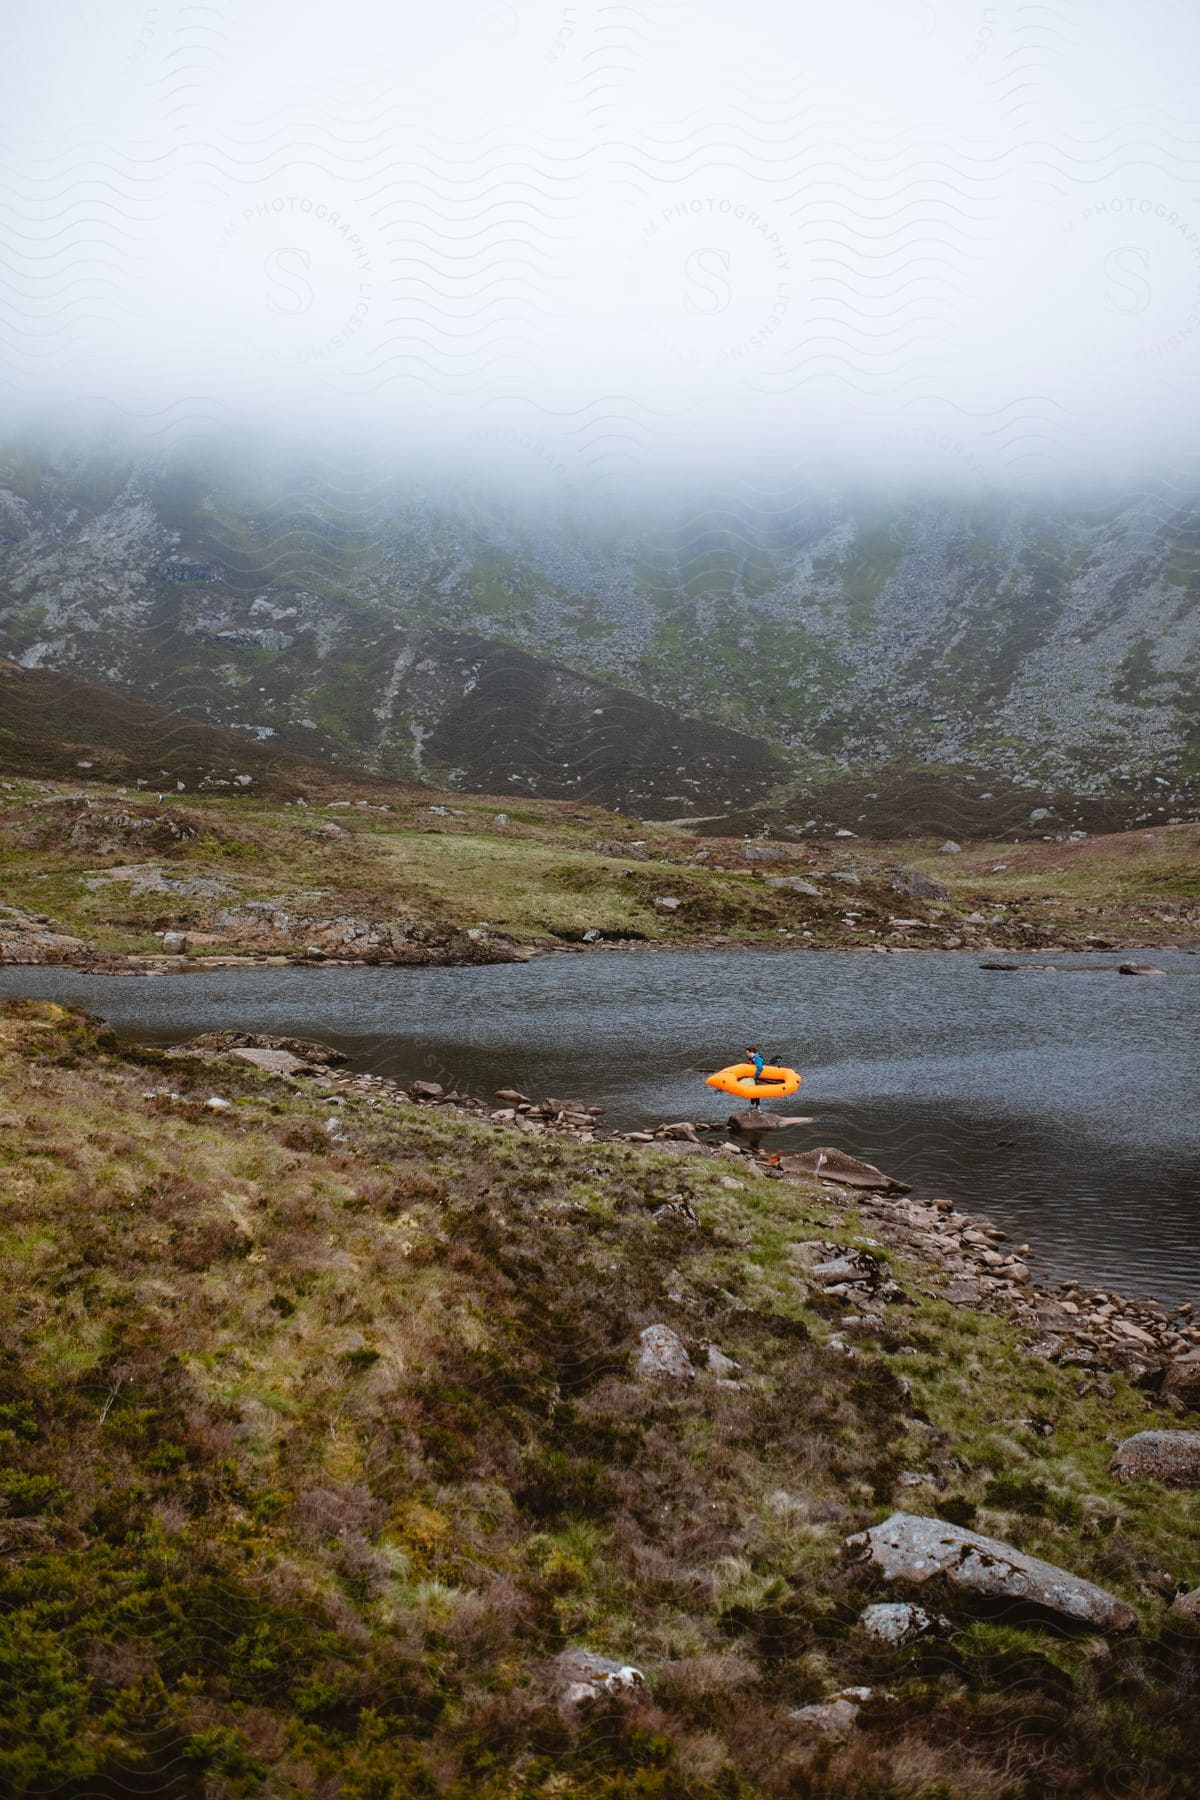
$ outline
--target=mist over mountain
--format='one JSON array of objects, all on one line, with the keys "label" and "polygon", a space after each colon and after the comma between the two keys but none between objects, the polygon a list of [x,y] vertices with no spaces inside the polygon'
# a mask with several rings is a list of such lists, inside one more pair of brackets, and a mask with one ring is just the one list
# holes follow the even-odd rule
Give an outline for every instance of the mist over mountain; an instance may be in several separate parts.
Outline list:
[{"label": "mist over mountain", "polygon": [[11,23],[5,45],[0,382],[5,405],[0,645],[21,664],[82,674],[292,749],[504,791],[580,794],[669,815],[782,803],[849,776],[912,787],[917,768],[975,777],[980,792],[1043,789],[1117,808],[1113,820],[1164,819],[1194,802],[1197,765],[1196,531],[1200,513],[1200,131],[1192,85],[1200,23],[1168,0],[1129,16],[1116,6],[934,8],[923,0],[877,0],[841,13],[754,0],[737,11],[665,0],[594,9],[488,0],[421,16],[380,3],[139,7],[121,1],[100,13],[52,3]]},{"label": "mist over mountain", "polygon": [[764,516],[743,498],[699,492],[673,505],[656,496],[618,509],[538,506],[495,488],[438,486],[431,475],[342,488],[317,461],[206,464],[98,457],[11,456],[3,462],[0,650],[26,667],[57,668],[115,685],[287,749],[482,789],[592,798],[665,816],[738,809],[861,775],[908,783],[921,767],[1101,800],[1123,820],[1171,818],[1196,800],[1199,631],[1194,603],[1200,508],[1115,500],[1034,502],[1007,494],[803,493]]}]

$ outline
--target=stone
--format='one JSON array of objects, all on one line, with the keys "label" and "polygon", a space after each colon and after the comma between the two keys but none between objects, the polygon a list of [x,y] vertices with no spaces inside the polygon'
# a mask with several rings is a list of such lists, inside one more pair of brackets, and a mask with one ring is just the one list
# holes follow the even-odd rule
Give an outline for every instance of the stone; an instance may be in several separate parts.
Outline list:
[{"label": "stone", "polygon": [[955,840],[948,839],[939,846],[937,854],[942,855],[957,855],[963,853],[963,846]]},{"label": "stone", "polygon": [[714,1345],[710,1345],[706,1355],[706,1361],[709,1371],[720,1378],[727,1379],[735,1378],[740,1372],[740,1365]]},{"label": "stone", "polygon": [[681,1121],[664,1124],[658,1127],[654,1135],[657,1139],[676,1140],[698,1142],[695,1126],[691,1122]]},{"label": "stone", "polygon": [[529,1104],[528,1097],[519,1091],[511,1088],[495,1090],[494,1097],[511,1105]]},{"label": "stone", "polygon": [[423,1099],[434,1100],[441,1099],[444,1095],[444,1088],[440,1083],[422,1080],[415,1080],[409,1084],[408,1093],[414,1099]]},{"label": "stone", "polygon": [[836,1738],[845,1737],[856,1724],[861,1706],[872,1697],[873,1690],[867,1687],[853,1687],[840,1690],[825,1701],[814,1703],[792,1711],[788,1716],[795,1723],[823,1736]]},{"label": "stone", "polygon": [[944,901],[950,898],[950,891],[942,882],[921,872],[895,865],[887,870],[888,883],[893,890],[904,894],[910,898],[937,901]]},{"label": "stone", "polygon": [[678,897],[670,895],[655,897],[654,906],[656,910],[662,913],[673,914],[679,910],[681,902]]},{"label": "stone", "polygon": [[[940,1615],[933,1615],[913,1603],[877,1603],[867,1606],[860,1617],[859,1624],[870,1635],[896,1646],[904,1646],[924,1636],[950,1630],[950,1622]],[[916,1484],[924,1482],[924,1477],[917,1475]]]},{"label": "stone", "polygon": [[162,935],[162,946],[165,954],[182,954],[186,952],[188,945],[188,937],[186,933],[174,930],[167,930]]},{"label": "stone", "polygon": [[229,1052],[230,1060],[237,1060],[257,1067],[265,1072],[279,1076],[293,1076],[305,1072],[310,1066],[304,1059],[286,1050],[280,1049],[237,1048]]},{"label": "stone", "polygon": [[1193,1350],[1173,1361],[1168,1368],[1164,1378],[1162,1390],[1164,1398],[1177,1400],[1189,1409],[1200,1411],[1200,1350]]},{"label": "stone", "polygon": [[876,1569],[886,1581],[919,1586],[936,1579],[975,1599],[1031,1608],[1062,1622],[1114,1635],[1136,1630],[1137,1618],[1131,1607],[1099,1586],[996,1540],[943,1521],[897,1512],[877,1526],[846,1539],[845,1554]]},{"label": "stone", "polygon": [[647,1685],[643,1673],[631,1664],[624,1664],[582,1648],[571,1648],[560,1653],[554,1663],[555,1684],[561,1707],[568,1712],[603,1697],[636,1698],[646,1693]]},{"label": "stone", "polygon": [[1154,1480],[1169,1486],[1200,1487],[1200,1431],[1172,1431],[1148,1430],[1134,1434],[1120,1444],[1109,1465],[1110,1472],[1120,1482],[1142,1479]]},{"label": "stone", "polygon": [[777,890],[788,891],[813,897],[822,897],[822,890],[811,882],[799,876],[774,876],[765,878],[765,886]]},{"label": "stone", "polygon": [[857,888],[861,886],[861,877],[850,871],[835,871],[830,873],[830,879],[845,885]]},{"label": "stone", "polygon": [[205,1110],[216,1113],[221,1113],[233,1110],[233,1103],[221,1096],[212,1096],[204,1102]]},{"label": "stone", "polygon": [[809,1116],[785,1116],[754,1109],[748,1109],[740,1113],[730,1115],[727,1121],[728,1128],[738,1134],[751,1137],[766,1134],[777,1130],[804,1125],[814,1122]]},{"label": "stone", "polygon": [[680,1381],[694,1380],[695,1371],[683,1342],[671,1328],[663,1324],[654,1324],[644,1329],[639,1336],[640,1348],[633,1373],[640,1379],[666,1379]]},{"label": "stone", "polygon": [[851,1187],[895,1193],[908,1193],[911,1186],[885,1174],[874,1166],[833,1147],[823,1147],[782,1157],[779,1166],[788,1174],[817,1176],[823,1179],[836,1181]]},{"label": "stone", "polygon": [[1117,965],[1117,972],[1123,975],[1132,976],[1158,976],[1165,975],[1166,971],[1160,967],[1130,962]]},{"label": "stone", "polygon": [[788,848],[760,842],[745,842],[741,848],[741,855],[746,861],[779,862],[788,860],[792,853]]},{"label": "stone", "polygon": [[1171,1613],[1200,1623],[1200,1586],[1195,1589],[1177,1595],[1169,1609]]}]

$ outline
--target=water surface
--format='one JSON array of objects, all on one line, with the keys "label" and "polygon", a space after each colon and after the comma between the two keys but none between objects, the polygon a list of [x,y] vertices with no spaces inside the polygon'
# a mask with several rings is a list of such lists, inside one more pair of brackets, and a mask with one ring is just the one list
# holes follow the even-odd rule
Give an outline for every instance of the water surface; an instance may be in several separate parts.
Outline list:
[{"label": "water surface", "polygon": [[1032,1247],[1031,1265],[1041,1277],[1070,1277],[1175,1301],[1200,1298],[1200,1032],[1200,956],[1174,950],[1141,955],[1169,971],[1164,978],[1128,978],[1111,972],[1115,956],[1056,955],[1063,973],[988,973],[969,955],[930,952],[910,955],[738,951],[555,955],[524,965],[453,969],[261,968],[145,978],[95,976],[68,969],[0,969],[0,995],[42,996],[82,1003],[129,1036],[169,1043],[203,1030],[230,1028],[314,1036],[348,1051],[356,1067],[408,1079],[421,1075],[486,1096],[502,1085],[604,1104],[614,1125],[726,1116],[727,1103],[703,1085],[702,1073],[737,1059],[752,1040],[805,1075],[791,1110],[815,1115],[815,1122],[774,1141],[797,1149],[831,1143],[866,1157],[919,1187],[986,1214]]}]

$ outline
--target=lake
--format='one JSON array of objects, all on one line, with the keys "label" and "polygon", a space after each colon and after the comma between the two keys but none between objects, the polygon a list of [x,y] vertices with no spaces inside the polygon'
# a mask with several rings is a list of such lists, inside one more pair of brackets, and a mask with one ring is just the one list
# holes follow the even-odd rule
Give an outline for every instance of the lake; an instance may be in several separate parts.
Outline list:
[{"label": "lake", "polygon": [[869,1159],[923,1191],[944,1194],[1031,1244],[1034,1275],[1116,1287],[1173,1302],[1200,1298],[1199,956],[1180,950],[1138,954],[1169,971],[1165,977],[1131,978],[1111,973],[1115,954],[1054,956],[1063,973],[985,972],[972,955],[665,951],[546,956],[530,964],[458,969],[258,968],[139,978],[40,968],[0,969],[0,995],[55,998],[82,1004],[128,1036],[164,1043],[223,1027],[317,1037],[347,1051],[355,1067],[401,1078],[425,1077],[485,1096],[503,1085],[606,1105],[610,1124],[628,1128],[680,1118],[724,1119],[731,1105],[703,1085],[703,1073],[739,1059],[748,1041],[804,1072],[804,1086],[786,1110],[814,1115],[815,1122],[772,1139],[792,1149],[831,1143]]}]

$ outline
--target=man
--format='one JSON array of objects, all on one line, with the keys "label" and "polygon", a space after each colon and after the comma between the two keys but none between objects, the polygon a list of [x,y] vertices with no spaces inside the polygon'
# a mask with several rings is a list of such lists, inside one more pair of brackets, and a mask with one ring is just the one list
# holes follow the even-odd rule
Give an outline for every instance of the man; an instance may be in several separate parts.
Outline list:
[{"label": "man", "polygon": [[[751,1046],[746,1048],[745,1055],[747,1060],[754,1064],[754,1079],[758,1084],[763,1081],[764,1057],[756,1047]],[[752,1097],[750,1101],[751,1110],[758,1110],[760,1106],[760,1097]]]}]

